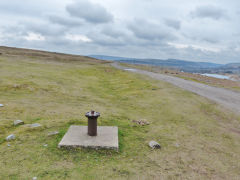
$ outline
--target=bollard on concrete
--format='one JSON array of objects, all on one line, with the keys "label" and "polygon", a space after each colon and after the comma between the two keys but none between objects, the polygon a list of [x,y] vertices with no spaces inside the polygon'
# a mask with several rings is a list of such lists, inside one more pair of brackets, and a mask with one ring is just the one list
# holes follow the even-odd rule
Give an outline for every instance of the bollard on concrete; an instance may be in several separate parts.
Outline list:
[{"label": "bollard on concrete", "polygon": [[92,111],[86,113],[85,115],[88,119],[88,135],[91,136],[97,136],[97,120],[100,115],[100,113],[98,112],[96,112],[92,110]]}]

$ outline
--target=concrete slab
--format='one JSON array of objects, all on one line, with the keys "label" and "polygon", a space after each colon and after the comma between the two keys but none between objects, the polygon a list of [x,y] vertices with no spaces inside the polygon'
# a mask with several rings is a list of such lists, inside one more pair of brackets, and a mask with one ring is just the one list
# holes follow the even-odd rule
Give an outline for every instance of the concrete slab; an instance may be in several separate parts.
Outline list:
[{"label": "concrete slab", "polygon": [[97,136],[89,136],[87,133],[87,126],[80,126],[72,125],[64,136],[58,146],[59,148],[63,147],[67,147],[72,148],[81,147],[99,149],[113,149],[118,151],[118,127],[108,126],[98,126],[97,129]]}]

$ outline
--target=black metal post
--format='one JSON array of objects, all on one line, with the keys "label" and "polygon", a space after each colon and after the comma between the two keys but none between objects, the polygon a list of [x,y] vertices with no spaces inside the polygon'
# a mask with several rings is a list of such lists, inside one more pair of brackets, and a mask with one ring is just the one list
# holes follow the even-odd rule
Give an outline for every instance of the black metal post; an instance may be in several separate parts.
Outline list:
[{"label": "black metal post", "polygon": [[92,111],[86,113],[85,115],[88,119],[88,135],[91,136],[97,136],[97,120],[100,115],[100,113],[96,112],[92,110]]}]

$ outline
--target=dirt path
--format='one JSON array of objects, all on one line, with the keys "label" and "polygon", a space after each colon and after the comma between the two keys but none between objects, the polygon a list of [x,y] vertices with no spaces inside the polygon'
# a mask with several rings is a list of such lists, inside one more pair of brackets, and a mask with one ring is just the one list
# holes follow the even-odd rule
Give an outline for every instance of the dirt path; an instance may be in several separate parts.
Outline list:
[{"label": "dirt path", "polygon": [[182,79],[180,78],[170,76],[152,72],[124,67],[116,63],[111,64],[116,68],[141,74],[143,74],[151,77],[152,78],[168,82],[183,89],[190,91],[207,98],[216,102],[235,112],[240,113],[240,93],[225,89],[221,88],[214,87],[199,83]]}]

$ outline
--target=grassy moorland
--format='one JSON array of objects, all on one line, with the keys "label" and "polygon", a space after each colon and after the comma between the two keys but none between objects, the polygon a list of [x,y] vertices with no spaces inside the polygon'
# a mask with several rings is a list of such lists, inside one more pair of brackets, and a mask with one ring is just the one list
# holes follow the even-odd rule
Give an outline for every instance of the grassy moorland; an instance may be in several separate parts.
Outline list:
[{"label": "grassy moorland", "polygon": [[[182,90],[164,82],[156,81],[140,75],[115,69],[108,63],[99,61],[84,57],[59,54],[55,54],[23,50],[0,48],[3,53],[0,57],[0,103],[6,105],[0,108],[0,179],[31,179],[36,176],[40,179],[74,179],[206,179],[240,179],[240,117],[195,94]],[[102,113],[99,119],[99,125],[119,126],[120,152],[101,150],[80,149],[74,150],[58,149],[57,145],[70,125],[86,125],[87,121],[83,114],[92,109]],[[13,126],[13,121],[20,118],[25,124],[38,123],[42,124],[42,128],[32,129],[23,126]],[[149,140],[158,141],[163,147],[159,150],[153,150],[148,147]],[[151,123],[147,126],[136,126],[131,120],[145,119]],[[16,134],[16,139],[7,143],[4,138],[11,134]],[[55,136],[47,136],[48,132],[57,130],[61,132]],[[43,144],[48,144],[47,148]]]}]

